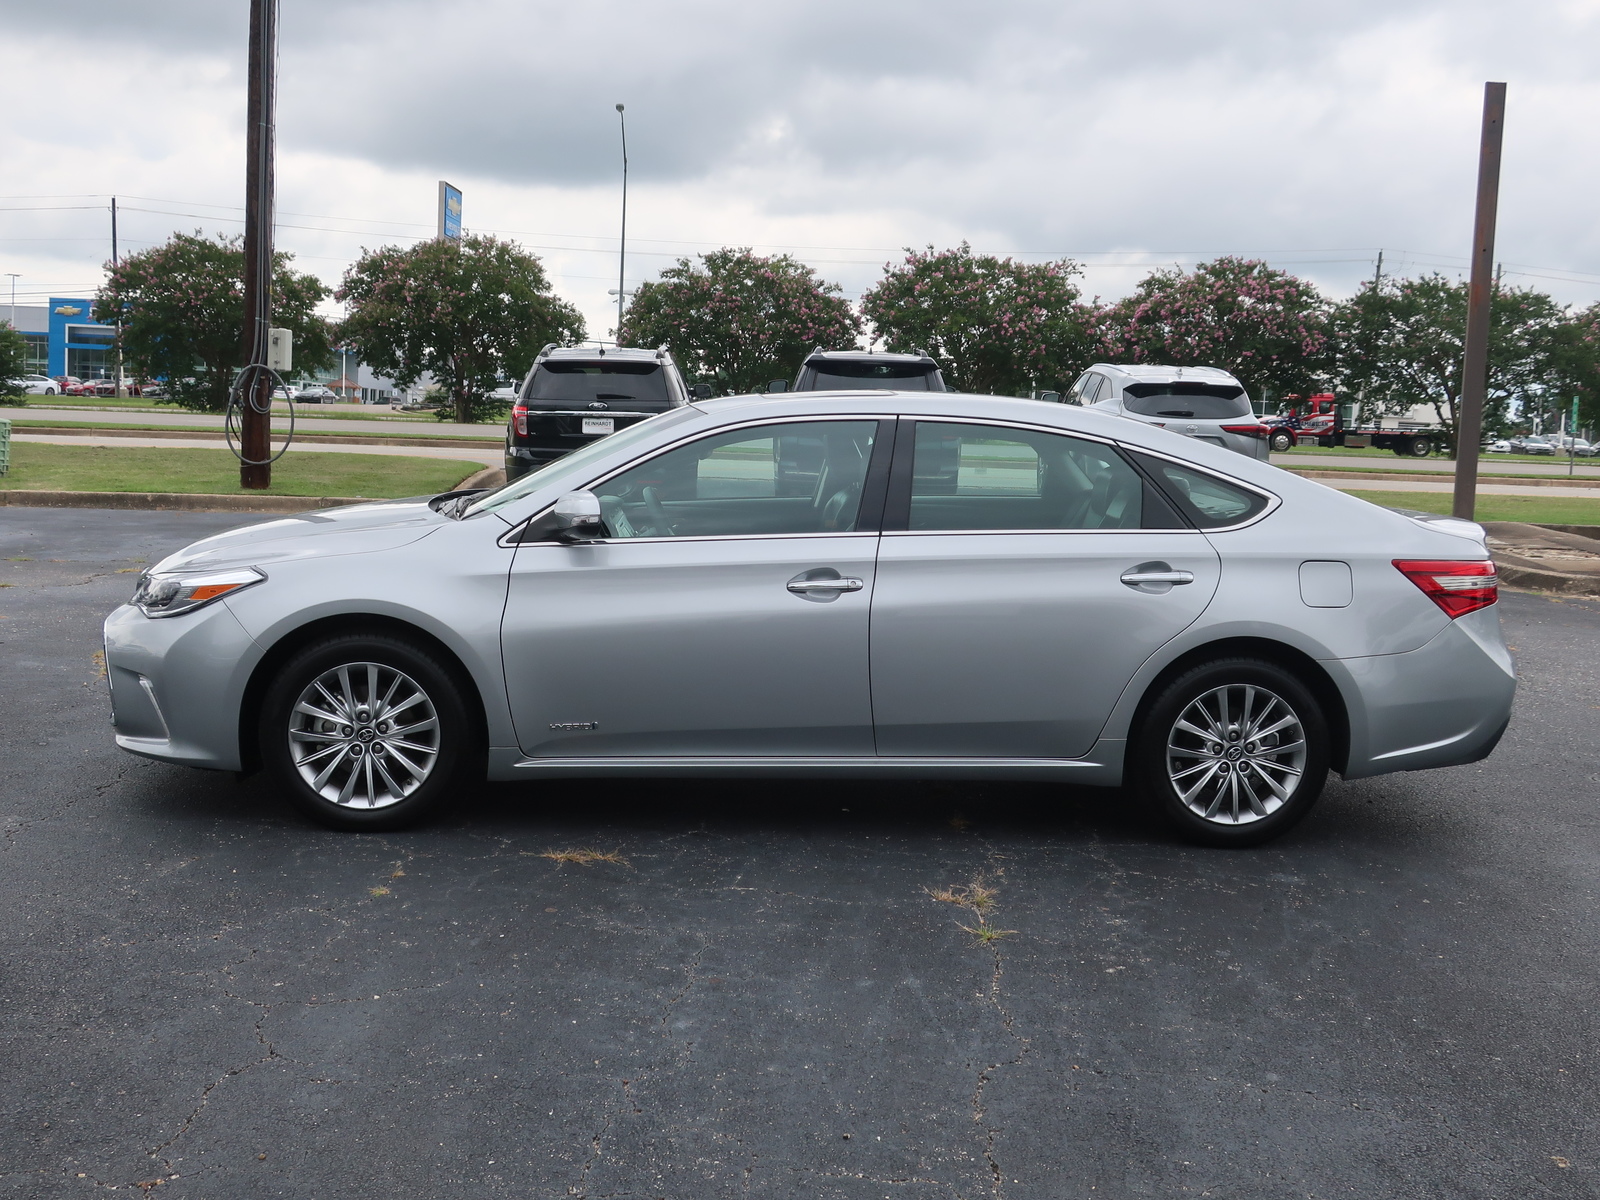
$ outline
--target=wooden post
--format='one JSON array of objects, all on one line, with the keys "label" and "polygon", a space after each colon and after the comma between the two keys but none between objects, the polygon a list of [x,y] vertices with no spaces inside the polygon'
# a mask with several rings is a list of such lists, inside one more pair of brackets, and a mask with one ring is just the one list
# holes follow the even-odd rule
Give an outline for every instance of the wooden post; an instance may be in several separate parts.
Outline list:
[{"label": "wooden post", "polygon": [[[248,74],[246,202],[244,236],[244,309],[243,354],[245,366],[265,365],[271,316],[271,287],[274,175],[274,62],[276,50],[276,0],[251,0]],[[246,378],[249,393],[240,399],[240,485],[246,489],[265,489],[271,486],[270,441],[271,377],[261,370]]]},{"label": "wooden post", "polygon": [[1504,82],[1487,82],[1485,86],[1476,207],[1465,342],[1461,405],[1458,413],[1453,515],[1470,521],[1474,517],[1478,461],[1487,383],[1487,360],[1494,272],[1494,248],[1506,88]]}]

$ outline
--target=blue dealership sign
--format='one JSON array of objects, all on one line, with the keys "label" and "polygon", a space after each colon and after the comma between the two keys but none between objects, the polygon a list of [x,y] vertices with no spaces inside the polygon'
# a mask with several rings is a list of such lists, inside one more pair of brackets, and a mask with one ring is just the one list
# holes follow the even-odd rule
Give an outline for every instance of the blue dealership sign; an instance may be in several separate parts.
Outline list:
[{"label": "blue dealership sign", "polygon": [[439,200],[438,237],[447,240],[459,240],[461,235],[462,191],[442,180],[439,183]]}]

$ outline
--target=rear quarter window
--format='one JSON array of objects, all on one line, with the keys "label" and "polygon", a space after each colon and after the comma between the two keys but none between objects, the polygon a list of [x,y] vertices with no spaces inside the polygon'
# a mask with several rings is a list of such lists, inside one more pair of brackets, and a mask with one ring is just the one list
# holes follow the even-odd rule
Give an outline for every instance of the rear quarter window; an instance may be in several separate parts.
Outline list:
[{"label": "rear quarter window", "polygon": [[1234,526],[1250,520],[1264,511],[1270,502],[1267,496],[1201,471],[1141,454],[1137,456],[1148,472],[1161,483],[1163,489],[1188,519],[1199,529],[1216,529]]}]

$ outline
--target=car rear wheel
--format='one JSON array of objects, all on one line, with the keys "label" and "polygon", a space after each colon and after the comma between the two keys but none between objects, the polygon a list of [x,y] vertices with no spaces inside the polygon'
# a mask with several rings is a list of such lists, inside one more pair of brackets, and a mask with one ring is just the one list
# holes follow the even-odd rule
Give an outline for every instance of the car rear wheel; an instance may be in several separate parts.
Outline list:
[{"label": "car rear wheel", "polygon": [[1271,450],[1277,452],[1285,452],[1291,449],[1293,445],[1293,438],[1287,432],[1278,432],[1271,435],[1270,442]]},{"label": "car rear wheel", "polygon": [[381,831],[406,827],[436,810],[465,778],[480,739],[452,674],[429,651],[400,638],[349,635],[330,638],[308,646],[283,667],[265,694],[258,733],[262,764],[298,808],[325,826],[345,831]]},{"label": "car rear wheel", "polygon": [[1182,837],[1202,845],[1242,847],[1261,844],[1285,833],[1309,813],[1325,783],[1330,757],[1328,724],[1314,696],[1295,676],[1272,662],[1237,657],[1196,666],[1166,685],[1149,709],[1132,750],[1134,780]]}]

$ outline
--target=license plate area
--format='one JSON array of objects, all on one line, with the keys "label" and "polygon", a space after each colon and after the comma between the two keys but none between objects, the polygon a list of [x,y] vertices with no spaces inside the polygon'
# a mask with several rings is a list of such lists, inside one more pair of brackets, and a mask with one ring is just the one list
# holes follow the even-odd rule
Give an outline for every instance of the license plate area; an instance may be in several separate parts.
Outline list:
[{"label": "license plate area", "polygon": [[607,435],[615,432],[615,418],[607,417],[584,417],[581,421],[581,432],[586,435]]}]

